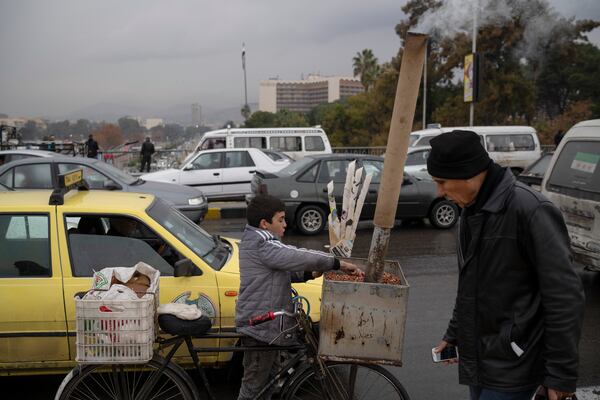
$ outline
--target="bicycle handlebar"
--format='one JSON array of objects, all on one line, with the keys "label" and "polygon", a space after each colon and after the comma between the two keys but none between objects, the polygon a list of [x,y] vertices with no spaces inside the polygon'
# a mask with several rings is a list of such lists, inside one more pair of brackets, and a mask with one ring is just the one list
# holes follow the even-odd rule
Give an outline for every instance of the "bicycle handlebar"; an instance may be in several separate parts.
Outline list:
[{"label": "bicycle handlebar", "polygon": [[282,315],[286,315],[292,317],[296,314],[282,310],[280,311],[275,311],[277,312],[270,311],[261,315],[256,316],[249,319],[249,322],[248,320],[250,326],[255,326],[275,319],[277,316]]}]

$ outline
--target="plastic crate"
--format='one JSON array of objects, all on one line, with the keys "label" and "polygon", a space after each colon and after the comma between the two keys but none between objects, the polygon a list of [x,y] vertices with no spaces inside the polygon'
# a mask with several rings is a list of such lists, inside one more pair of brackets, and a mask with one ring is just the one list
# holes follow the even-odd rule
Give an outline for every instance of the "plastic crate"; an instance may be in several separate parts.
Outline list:
[{"label": "plastic crate", "polygon": [[76,343],[77,351],[76,362],[87,364],[114,363],[130,364],[135,363],[145,363],[153,357],[153,344],[155,337],[155,316],[154,295],[147,298],[136,300],[103,300],[75,299],[76,305]]}]

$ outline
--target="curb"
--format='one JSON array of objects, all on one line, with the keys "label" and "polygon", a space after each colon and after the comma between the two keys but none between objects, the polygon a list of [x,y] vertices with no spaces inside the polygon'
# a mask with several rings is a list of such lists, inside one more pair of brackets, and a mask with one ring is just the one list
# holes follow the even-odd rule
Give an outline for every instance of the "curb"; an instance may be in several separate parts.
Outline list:
[{"label": "curb", "polygon": [[209,207],[209,208],[203,220],[235,219],[234,218],[246,218],[246,207],[227,207]]}]

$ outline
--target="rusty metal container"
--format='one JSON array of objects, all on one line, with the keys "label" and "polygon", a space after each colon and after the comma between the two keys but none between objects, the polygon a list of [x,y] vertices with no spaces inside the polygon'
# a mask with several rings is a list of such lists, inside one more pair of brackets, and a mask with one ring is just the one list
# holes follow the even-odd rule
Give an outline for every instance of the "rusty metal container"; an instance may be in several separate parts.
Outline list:
[{"label": "rusty metal container", "polygon": [[[319,350],[319,355],[324,359],[334,361],[347,361],[383,364],[401,366],[409,287],[398,261],[385,261],[384,271],[400,277],[401,285],[324,280],[322,291]],[[367,259],[351,258],[349,261],[366,270]]]}]

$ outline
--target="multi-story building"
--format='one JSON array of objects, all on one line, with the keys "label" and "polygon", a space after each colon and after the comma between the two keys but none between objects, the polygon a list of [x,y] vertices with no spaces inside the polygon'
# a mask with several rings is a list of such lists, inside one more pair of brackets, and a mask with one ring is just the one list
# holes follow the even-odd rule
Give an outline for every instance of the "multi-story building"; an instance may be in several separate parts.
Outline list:
[{"label": "multi-story building", "polygon": [[274,79],[264,80],[260,82],[259,93],[259,111],[276,112],[284,109],[304,113],[308,112],[313,108],[323,103],[331,102],[363,92],[364,89],[359,79],[352,77],[332,76],[334,77],[325,77],[317,75],[309,75],[307,79],[303,80],[284,80]]}]

